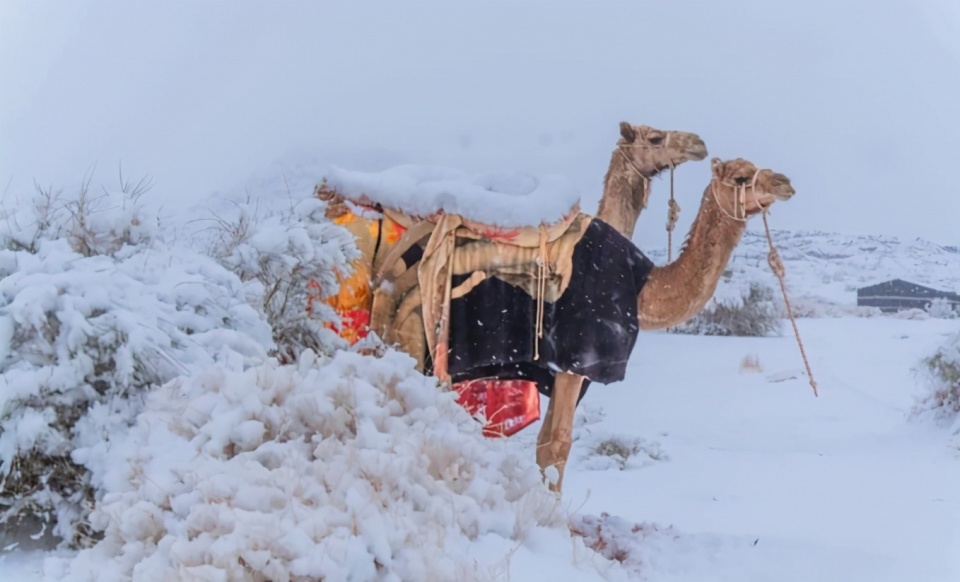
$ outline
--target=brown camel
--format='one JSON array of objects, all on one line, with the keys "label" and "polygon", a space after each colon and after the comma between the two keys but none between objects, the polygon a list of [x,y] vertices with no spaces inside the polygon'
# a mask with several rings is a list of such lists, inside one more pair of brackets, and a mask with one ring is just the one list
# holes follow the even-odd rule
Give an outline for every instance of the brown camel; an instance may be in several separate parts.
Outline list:
[{"label": "brown camel", "polygon": [[[612,343],[594,335],[598,343],[588,345],[595,364],[611,357],[614,350],[625,349],[616,360],[624,367],[638,329],[657,329],[679,324],[699,312],[713,293],[732,252],[744,231],[746,220],[780,199],[787,199],[794,193],[787,178],[739,159],[727,162],[712,161],[713,174],[681,256],[672,263],[640,274],[637,302],[625,310],[622,303],[615,306],[622,316],[636,317],[633,332],[614,336]],[[433,335],[433,348],[427,349],[425,337],[439,329],[436,323],[449,321],[435,302],[426,300],[422,294],[443,288],[442,279],[431,279],[425,290],[418,284],[420,259],[408,264],[399,257],[415,244],[430,246],[426,241],[434,227],[423,221],[392,237],[387,221],[354,220],[343,205],[331,204],[332,217],[355,232],[363,252],[357,272],[364,280],[375,271],[388,275],[374,295],[380,294],[387,308],[379,312],[375,298],[372,327],[389,342],[396,342],[420,360],[421,366],[451,381],[451,377],[437,370],[438,357],[446,361],[447,340]],[[568,319],[556,319],[550,332],[541,336],[540,349],[548,349],[558,330],[571,329],[578,335],[583,330],[568,324],[582,305],[562,306],[565,299],[584,292],[587,296],[611,281],[598,281],[606,271],[589,259],[583,262],[594,270],[571,277],[571,263],[555,247],[523,248],[474,237],[464,245],[466,267],[459,270],[458,261],[437,263],[451,276],[467,276],[466,287],[478,287],[479,298],[484,296],[482,285],[501,285],[493,297],[502,297],[503,291],[537,297],[537,325],[543,325],[542,307],[546,302]],[[548,380],[550,402],[538,440],[536,458],[558,492],[572,441],[573,414],[586,377],[605,383],[618,379],[597,368],[584,369],[581,362],[559,362]],[[603,263],[616,270],[618,263],[650,262],[613,226],[580,214],[558,241],[563,246],[599,249],[599,255],[614,259]],[[618,226],[632,229],[647,192],[647,181],[630,178],[632,164],[612,162],[602,209],[611,223],[619,218],[608,209],[619,207],[628,215]],[[686,149],[686,154],[651,164],[648,168],[666,167],[696,157],[704,149],[698,137]],[[459,361],[482,351],[480,327],[476,333],[466,333],[469,346],[454,350]],[[369,310],[369,295],[356,293],[349,286],[341,299],[349,299],[349,306]],[[656,135],[624,125],[622,143],[636,143],[639,134]],[[511,283],[497,283],[499,269],[508,264],[516,266]],[[544,264],[550,272],[530,279],[527,265]],[[318,194],[334,203],[339,197],[336,192],[319,188]],[[586,283],[572,293],[560,287],[578,279]],[[638,271],[617,271],[632,280]],[[565,272],[552,271],[566,259]],[[447,299],[468,294],[447,291]],[[533,356],[541,365],[555,360]],[[501,344],[510,336],[499,335],[493,340]],[[427,311],[432,313],[431,325],[425,325]],[[388,315],[378,326],[378,312]],[[630,294],[618,296],[630,304]],[[624,326],[622,320],[611,329]],[[499,307],[485,311],[501,312]],[[434,362],[424,366],[427,357]]]},{"label": "brown camel", "polygon": [[[653,268],[637,299],[639,325],[641,329],[661,329],[680,324],[697,314],[711,297],[735,247],[745,230],[747,219],[762,212],[777,200],[787,200],[795,193],[787,177],[766,169],[759,169],[752,163],[742,159],[723,162],[715,158],[712,162],[712,178],[704,192],[699,211],[679,257],[668,265]],[[552,466],[557,472],[551,485],[557,492],[561,490],[564,467],[569,456],[572,440],[573,417],[584,376],[561,372],[556,375],[553,391],[537,442],[537,462],[545,472]]]},{"label": "brown camel", "polygon": [[609,168],[604,180],[603,194],[596,217],[613,227],[628,239],[632,238],[639,215],[647,206],[650,194],[651,180],[666,169],[678,166],[687,161],[698,161],[707,158],[707,148],[700,137],[692,133],[659,130],[645,125],[631,125],[626,122],[620,122],[621,137],[612,153]]}]

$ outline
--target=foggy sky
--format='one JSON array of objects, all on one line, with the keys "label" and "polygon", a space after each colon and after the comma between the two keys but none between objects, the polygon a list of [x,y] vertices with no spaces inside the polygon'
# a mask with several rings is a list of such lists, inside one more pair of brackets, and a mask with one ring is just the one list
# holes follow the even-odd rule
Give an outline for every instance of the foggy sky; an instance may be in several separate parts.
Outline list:
[{"label": "foggy sky", "polygon": [[[471,171],[506,169],[567,175],[580,186],[586,209],[594,211],[620,120],[700,133],[714,157],[742,157],[790,176],[799,194],[773,210],[773,227],[923,237],[945,244],[960,244],[960,192],[954,183],[960,149],[960,10],[952,0],[901,2],[875,0],[591,2],[140,2],[32,3],[4,0],[0,1],[0,184],[6,201],[31,195],[33,181],[71,190],[96,163],[95,184],[115,185],[119,163],[128,177],[154,176],[154,195],[170,203],[190,204],[213,191],[234,188],[281,157],[295,152],[342,164],[375,166],[403,162],[445,164]],[[710,174],[706,160],[678,170],[678,198],[684,209],[680,228],[686,228]],[[656,182],[652,207],[641,219],[635,239],[640,245],[664,245],[667,180]]]}]

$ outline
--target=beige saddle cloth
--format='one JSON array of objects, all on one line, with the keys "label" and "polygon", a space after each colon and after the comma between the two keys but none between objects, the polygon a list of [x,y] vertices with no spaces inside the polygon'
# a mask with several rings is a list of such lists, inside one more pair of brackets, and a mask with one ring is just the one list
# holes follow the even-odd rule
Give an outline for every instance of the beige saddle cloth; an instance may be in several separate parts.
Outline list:
[{"label": "beige saddle cloth", "polygon": [[[385,220],[396,223],[403,231],[398,241],[373,256],[363,258],[374,267],[371,284],[373,291],[370,328],[388,343],[395,344],[415,358],[424,371],[429,357],[433,373],[445,383],[450,383],[448,368],[448,342],[450,331],[450,301],[464,295],[489,277],[495,277],[523,289],[536,299],[538,308],[536,338],[542,337],[543,302],[555,302],[567,288],[572,274],[573,251],[593,218],[579,211],[579,205],[574,205],[566,216],[553,223],[521,227],[502,227],[478,222],[457,214],[437,213],[424,217],[412,216],[390,208],[379,208]],[[421,245],[423,251],[419,261],[408,265],[402,257],[416,245]],[[360,197],[349,201],[366,209],[376,206],[368,199]],[[468,276],[459,286],[453,287],[453,276]],[[336,199],[318,188],[319,196],[335,203]]]}]

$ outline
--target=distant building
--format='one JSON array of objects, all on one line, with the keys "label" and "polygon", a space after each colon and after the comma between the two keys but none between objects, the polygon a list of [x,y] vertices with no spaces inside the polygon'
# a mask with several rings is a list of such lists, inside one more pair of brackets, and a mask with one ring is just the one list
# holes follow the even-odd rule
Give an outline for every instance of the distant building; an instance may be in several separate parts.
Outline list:
[{"label": "distant building", "polygon": [[960,309],[960,294],[934,289],[899,279],[895,279],[883,283],[858,289],[857,294],[857,305],[877,307],[884,312],[896,312],[909,309],[925,309],[935,299],[941,298],[947,301],[955,311]]}]

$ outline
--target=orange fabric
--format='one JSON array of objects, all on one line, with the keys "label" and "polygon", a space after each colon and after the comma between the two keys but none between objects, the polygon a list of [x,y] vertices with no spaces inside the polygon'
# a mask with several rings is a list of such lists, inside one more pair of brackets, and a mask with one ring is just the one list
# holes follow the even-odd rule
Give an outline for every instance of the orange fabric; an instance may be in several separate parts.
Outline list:
[{"label": "orange fabric", "polygon": [[[312,314],[314,302],[321,301],[331,306],[341,319],[340,325],[326,322],[325,327],[334,331],[352,345],[369,334],[370,316],[372,304],[371,277],[372,255],[376,248],[376,243],[382,224],[383,232],[379,242],[382,247],[393,245],[398,241],[406,229],[386,216],[381,220],[373,220],[359,217],[351,212],[347,212],[333,219],[336,224],[346,226],[359,237],[369,234],[370,240],[357,240],[362,255],[351,264],[352,272],[348,277],[337,271],[337,277],[340,289],[336,295],[325,296],[321,287],[317,281],[311,280],[308,284],[308,296],[307,311]],[[356,223],[361,220],[367,223],[364,230],[355,228],[362,225]]]},{"label": "orange fabric", "polygon": [[353,264],[353,273],[345,279],[341,273],[337,273],[341,291],[337,294],[322,300],[332,307],[339,316],[341,321],[339,326],[331,322],[325,322],[325,327],[334,331],[352,345],[369,334],[370,310],[372,299],[369,280],[369,270],[362,260],[355,260]]},{"label": "orange fabric", "polygon": [[369,227],[370,234],[375,240],[382,225],[383,231],[383,235],[381,239],[381,244],[392,245],[398,241],[406,230],[406,228],[385,215],[382,220],[373,221],[369,221]]}]

